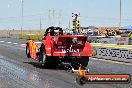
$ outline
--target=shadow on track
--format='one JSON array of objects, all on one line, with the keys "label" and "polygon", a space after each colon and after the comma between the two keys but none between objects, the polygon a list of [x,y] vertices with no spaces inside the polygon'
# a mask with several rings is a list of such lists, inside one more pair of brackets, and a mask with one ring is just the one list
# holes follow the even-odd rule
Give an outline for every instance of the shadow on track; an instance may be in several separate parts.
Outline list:
[{"label": "shadow on track", "polygon": [[46,69],[41,63],[37,62],[22,62],[25,63],[29,64],[37,68],[44,69]]},{"label": "shadow on track", "polygon": [[58,70],[64,70],[69,71],[73,68],[68,64],[58,64],[58,66],[56,67],[51,66],[49,67],[44,67],[41,63],[37,62],[22,62],[25,63],[29,64],[37,68],[43,69],[47,69]]}]

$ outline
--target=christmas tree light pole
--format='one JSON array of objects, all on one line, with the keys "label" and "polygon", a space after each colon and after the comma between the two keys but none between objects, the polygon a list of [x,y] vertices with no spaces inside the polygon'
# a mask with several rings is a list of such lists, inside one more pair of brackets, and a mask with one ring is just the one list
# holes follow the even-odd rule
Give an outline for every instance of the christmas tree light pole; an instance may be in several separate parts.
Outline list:
[{"label": "christmas tree light pole", "polygon": [[72,20],[73,26],[73,30],[77,30],[76,31],[78,30],[79,32],[80,28],[80,20],[79,15],[81,14],[72,13]]}]

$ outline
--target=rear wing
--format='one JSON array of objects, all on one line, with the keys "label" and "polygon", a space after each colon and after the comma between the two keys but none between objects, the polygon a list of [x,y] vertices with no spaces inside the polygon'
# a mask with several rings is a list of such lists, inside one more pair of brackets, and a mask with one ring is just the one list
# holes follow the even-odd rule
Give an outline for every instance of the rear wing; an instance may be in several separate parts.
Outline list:
[{"label": "rear wing", "polygon": [[74,46],[79,45],[85,45],[86,41],[87,41],[87,37],[89,36],[85,35],[61,35],[59,36],[55,36],[55,43],[58,45],[65,45],[69,46],[74,45],[72,46],[76,45]]}]

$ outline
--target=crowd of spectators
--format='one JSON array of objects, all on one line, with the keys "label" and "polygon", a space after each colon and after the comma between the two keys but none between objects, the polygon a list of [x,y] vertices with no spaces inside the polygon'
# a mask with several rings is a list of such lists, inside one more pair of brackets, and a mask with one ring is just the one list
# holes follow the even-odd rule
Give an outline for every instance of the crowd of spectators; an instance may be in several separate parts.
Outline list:
[{"label": "crowd of spectators", "polygon": [[[127,30],[117,30],[105,29],[107,30],[99,31],[99,35],[102,36],[106,36],[107,37],[112,36],[116,36],[127,37],[131,36],[132,32]],[[96,31],[97,31],[97,30],[96,29]]]},{"label": "crowd of spectators", "polygon": [[125,30],[105,30],[107,31],[106,36],[118,36],[125,37],[129,37],[129,36],[131,33],[131,31]]},{"label": "crowd of spectators", "polygon": [[78,34],[79,33],[84,34],[88,34],[90,36],[103,36],[107,37],[114,36],[129,37],[131,36],[132,38],[132,31],[124,30],[118,30],[120,29],[116,30],[108,29],[103,30],[99,29],[88,29],[74,30],[73,28],[72,33],[74,34]]}]

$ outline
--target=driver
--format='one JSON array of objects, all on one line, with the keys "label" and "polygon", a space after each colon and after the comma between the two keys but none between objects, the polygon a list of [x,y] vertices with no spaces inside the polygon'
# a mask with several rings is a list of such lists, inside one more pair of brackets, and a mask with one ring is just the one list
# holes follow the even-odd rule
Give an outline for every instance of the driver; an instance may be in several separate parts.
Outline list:
[{"label": "driver", "polygon": [[[44,33],[44,38],[43,38],[45,41],[46,37],[47,36],[49,36],[47,35],[52,36],[59,35],[63,35],[63,31],[62,28],[58,27],[56,27],[56,28],[52,26],[47,29],[46,30],[45,35]],[[55,31],[55,30],[60,30],[56,32]]]}]

